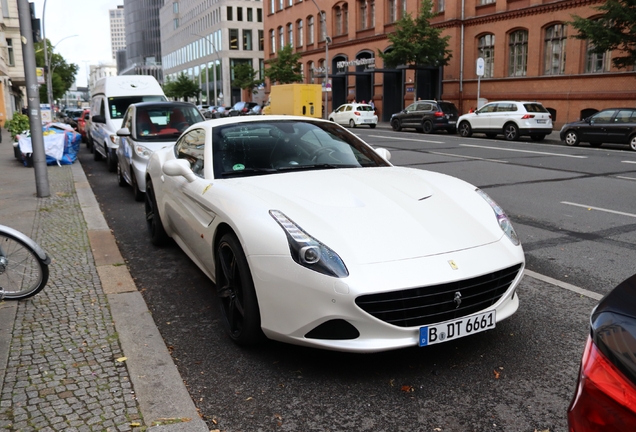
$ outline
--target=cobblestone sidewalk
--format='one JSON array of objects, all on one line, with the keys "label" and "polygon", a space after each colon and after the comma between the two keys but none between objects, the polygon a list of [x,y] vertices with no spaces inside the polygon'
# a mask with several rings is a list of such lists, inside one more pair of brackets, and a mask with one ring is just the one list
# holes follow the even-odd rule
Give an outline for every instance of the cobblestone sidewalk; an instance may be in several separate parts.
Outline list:
[{"label": "cobblestone sidewalk", "polygon": [[90,248],[86,226],[75,190],[70,166],[48,168],[51,197],[39,199],[33,232],[29,235],[44,248],[52,259],[49,282],[42,292],[32,298],[18,303],[7,368],[0,395],[0,429],[22,431],[140,431],[142,422],[139,406],[132,385],[106,297],[103,292]]}]

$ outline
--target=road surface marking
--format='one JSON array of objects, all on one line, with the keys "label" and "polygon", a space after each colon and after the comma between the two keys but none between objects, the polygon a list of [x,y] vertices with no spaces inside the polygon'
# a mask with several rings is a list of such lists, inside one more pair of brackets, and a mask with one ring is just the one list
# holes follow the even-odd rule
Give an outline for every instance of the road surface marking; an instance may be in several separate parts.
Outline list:
[{"label": "road surface marking", "polygon": [[606,209],[587,205],[568,202],[563,201],[565,202],[561,202],[561,204],[564,204],[583,208],[605,212],[620,215],[636,218],[636,214],[634,214]]},{"label": "road surface marking", "polygon": [[446,153],[439,152],[427,151],[427,153],[438,155],[448,156],[453,157],[465,159],[470,159],[486,161],[498,163],[510,163],[507,161],[499,160],[483,158],[461,155]]},{"label": "road surface marking", "polygon": [[636,161],[620,161],[623,163],[636,164]]},{"label": "road surface marking", "polygon": [[569,155],[555,153],[534,151],[517,149],[511,149],[495,147],[474,145],[466,144],[460,144],[460,146],[469,147],[488,149],[498,150],[505,151],[527,153],[545,155],[554,156],[574,158],[584,159],[589,157],[585,156]]},{"label": "road surface marking", "polygon": [[369,135],[369,137],[377,138],[381,138],[395,140],[413,141],[416,142],[432,143],[437,144],[444,144],[444,142],[437,141],[423,140],[407,138],[403,138],[386,136]]},{"label": "road surface marking", "polygon": [[628,180],[632,180],[636,181],[636,178],[624,176],[616,176],[616,178]]},{"label": "road surface marking", "polygon": [[582,288],[576,286],[532,271],[527,269],[524,270],[525,275],[529,276],[536,279],[552,284],[559,287],[579,294],[596,300],[600,300],[603,296],[602,294],[596,293],[592,291]]}]

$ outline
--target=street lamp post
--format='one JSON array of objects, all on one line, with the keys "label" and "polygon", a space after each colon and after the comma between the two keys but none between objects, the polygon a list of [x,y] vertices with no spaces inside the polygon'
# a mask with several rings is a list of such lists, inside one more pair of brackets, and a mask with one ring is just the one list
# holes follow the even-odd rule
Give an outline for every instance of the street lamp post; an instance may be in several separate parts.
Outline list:
[{"label": "street lamp post", "polygon": [[42,17],[43,48],[43,52],[45,61],[46,76],[47,90],[47,100],[53,116],[52,95],[52,89],[51,91],[52,82],[50,70],[50,64],[48,55],[47,51],[48,51],[46,35],[45,28],[45,13],[47,0],[44,0],[43,6]]},{"label": "street lamp post", "polygon": [[[207,99],[209,105],[218,105],[217,92],[217,78],[216,67],[217,69],[216,62],[213,69],[214,93],[214,103],[212,104],[209,103],[210,100],[209,95],[209,84],[207,87]],[[207,39],[212,35],[202,35],[198,33],[191,33],[194,35],[205,38],[209,42],[213,49],[217,57],[218,62],[222,65],[222,62],[220,58],[219,53],[214,43],[211,39]],[[206,82],[208,81],[206,75]],[[207,76],[207,70],[206,73]]]},{"label": "street lamp post", "polygon": [[324,81],[325,85],[324,92],[325,93],[324,100],[324,118],[327,119],[329,114],[328,105],[328,87],[329,81],[328,77],[329,71],[329,56],[328,47],[330,40],[328,35],[327,24],[327,14],[320,9],[315,0],[311,0],[319,11],[324,26],[325,46],[325,63],[324,72],[325,76]]}]

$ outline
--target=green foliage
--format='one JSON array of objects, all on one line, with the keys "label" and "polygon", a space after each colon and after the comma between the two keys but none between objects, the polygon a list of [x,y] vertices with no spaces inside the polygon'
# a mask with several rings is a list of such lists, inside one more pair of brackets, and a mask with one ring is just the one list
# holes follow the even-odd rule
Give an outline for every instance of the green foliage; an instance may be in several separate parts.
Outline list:
[{"label": "green foliage", "polygon": [[599,54],[612,50],[621,50],[620,55],[613,56],[612,62],[616,68],[632,68],[636,62],[636,3],[632,0],[608,0],[600,6],[594,8],[604,13],[602,16],[589,19],[573,16],[574,21],[569,23],[579,32],[574,37],[578,39],[589,40],[593,47],[592,51]]},{"label": "green foliage", "polygon": [[442,30],[431,26],[429,20],[433,17],[431,0],[423,0],[420,9],[419,15],[414,21],[409,13],[395,23],[396,31],[387,35],[393,49],[386,53],[378,50],[378,54],[390,69],[400,65],[431,66],[447,66],[452,56],[448,47],[450,36],[440,37]]},{"label": "green foliage", "polygon": [[276,58],[271,60],[267,63],[269,67],[265,71],[265,76],[270,79],[270,84],[274,84],[276,82],[279,84],[287,84],[299,82],[302,82],[301,63],[300,64],[301,53],[293,53],[292,46],[288,44],[277,52]]},{"label": "green foliage", "polygon": [[194,81],[189,78],[183,72],[178,75],[177,79],[173,81],[168,78],[165,81],[163,88],[166,97],[177,99],[183,98],[186,102],[189,97],[197,97],[200,91],[199,85]]},{"label": "green foliage", "polygon": [[[53,99],[61,99],[64,95],[71,87],[75,81],[75,78],[79,69],[78,65],[73,63],[69,64],[61,55],[54,52],[52,45],[47,38],[47,53],[50,58],[50,69],[52,73],[51,81],[52,85],[52,93]],[[45,67],[45,61],[43,47],[43,42],[39,42],[35,44],[36,67]],[[42,103],[48,103],[47,90],[47,84],[40,85],[40,99]]]},{"label": "green foliage", "polygon": [[14,113],[13,118],[5,123],[5,127],[11,134],[12,138],[26,130],[30,130],[30,121],[28,116],[20,113]]},{"label": "green foliage", "polygon": [[233,77],[232,85],[238,87],[244,90],[251,90],[254,94],[258,92],[254,88],[262,84],[263,80],[257,79],[258,71],[254,70],[250,61],[245,63],[240,63],[236,64],[233,68]]}]

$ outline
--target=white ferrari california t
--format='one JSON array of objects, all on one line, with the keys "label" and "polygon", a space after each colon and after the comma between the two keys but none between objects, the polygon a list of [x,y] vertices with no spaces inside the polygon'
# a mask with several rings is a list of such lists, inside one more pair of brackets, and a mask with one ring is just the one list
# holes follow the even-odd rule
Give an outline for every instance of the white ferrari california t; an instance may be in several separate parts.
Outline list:
[{"label": "white ferrari california t", "polygon": [[387,149],[374,149],[344,128],[329,121],[293,116],[248,116],[199,122],[186,130],[173,147],[157,150],[150,158],[146,176],[146,218],[152,242],[159,246],[171,237],[215,284],[223,321],[230,337],[239,344],[253,344],[267,338],[291,343],[341,351],[374,352],[412,346],[428,346],[492,329],[519,308],[517,290],[525,267],[524,253],[508,216],[485,192],[459,179],[430,171],[391,166]]}]

